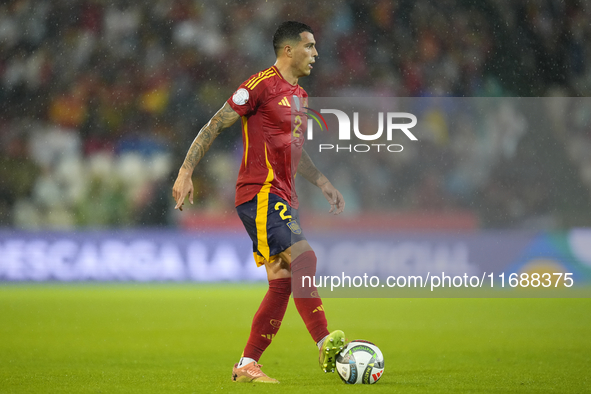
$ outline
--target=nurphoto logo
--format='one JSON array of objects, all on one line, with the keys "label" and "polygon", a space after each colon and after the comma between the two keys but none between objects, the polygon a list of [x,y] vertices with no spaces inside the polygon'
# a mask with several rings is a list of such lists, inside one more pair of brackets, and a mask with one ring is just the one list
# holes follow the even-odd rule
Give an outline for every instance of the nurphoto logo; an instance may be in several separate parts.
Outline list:
[{"label": "nurphoto logo", "polygon": [[[363,141],[376,141],[382,137],[385,129],[387,142],[391,142],[394,134],[401,131],[410,141],[418,141],[417,137],[409,130],[418,124],[416,116],[411,113],[405,112],[379,112],[377,116],[378,118],[378,128],[376,132],[372,133],[365,133],[360,130],[360,116],[359,112],[353,112],[353,127],[351,127],[351,122],[350,117],[345,111],[337,109],[320,109],[320,112],[308,107],[303,107],[308,110],[307,135],[307,140],[313,140],[314,136],[314,121],[322,131],[328,131],[328,126],[326,120],[322,114],[331,114],[335,116],[338,123],[338,141],[351,141],[357,139]],[[389,143],[369,143],[351,144],[319,143],[319,152],[330,151],[339,152],[343,151],[350,152],[357,152],[361,153],[373,151],[378,152],[385,151],[394,153],[398,152],[402,152],[404,148],[401,144]],[[368,114],[362,116],[371,116]]]}]

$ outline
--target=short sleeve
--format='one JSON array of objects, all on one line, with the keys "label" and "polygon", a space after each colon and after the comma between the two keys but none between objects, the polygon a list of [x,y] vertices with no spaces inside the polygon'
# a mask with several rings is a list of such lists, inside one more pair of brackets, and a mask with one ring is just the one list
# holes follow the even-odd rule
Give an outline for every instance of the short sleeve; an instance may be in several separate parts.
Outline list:
[{"label": "short sleeve", "polygon": [[262,72],[254,75],[246,81],[242,83],[238,89],[234,93],[227,101],[227,102],[238,115],[243,116],[248,116],[256,111],[257,107],[264,102],[264,98],[266,89],[266,83],[261,83],[267,76]]}]

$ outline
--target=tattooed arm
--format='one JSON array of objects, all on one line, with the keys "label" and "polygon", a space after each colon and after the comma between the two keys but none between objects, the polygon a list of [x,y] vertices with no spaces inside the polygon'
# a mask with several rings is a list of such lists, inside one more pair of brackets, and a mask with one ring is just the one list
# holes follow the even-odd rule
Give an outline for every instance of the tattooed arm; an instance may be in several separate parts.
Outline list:
[{"label": "tattooed arm", "polygon": [[330,213],[339,214],[345,209],[345,202],[342,195],[332,184],[316,167],[305,150],[302,150],[302,155],[299,163],[297,172],[311,183],[317,186],[322,190],[323,194],[331,206]]},{"label": "tattooed arm", "polygon": [[193,170],[209,149],[214,139],[220,134],[222,130],[232,125],[240,116],[226,103],[200,131],[190,147],[183,164],[180,169],[177,178],[173,187],[173,196],[176,202],[175,209],[182,209],[185,198],[189,196],[189,200],[193,205],[193,189],[192,176]]}]

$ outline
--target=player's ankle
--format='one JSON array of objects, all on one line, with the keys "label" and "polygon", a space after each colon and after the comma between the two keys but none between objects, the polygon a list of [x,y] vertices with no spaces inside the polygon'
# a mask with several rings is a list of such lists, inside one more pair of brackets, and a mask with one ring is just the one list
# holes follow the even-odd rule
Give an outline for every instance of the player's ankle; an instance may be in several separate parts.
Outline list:
[{"label": "player's ankle", "polygon": [[255,362],[256,364],[257,361],[251,358],[245,357],[241,357],[240,361],[238,363],[238,368],[240,368],[253,362]]},{"label": "player's ankle", "polygon": [[328,336],[327,334],[326,336],[321,339],[321,340],[316,343],[316,344],[318,348],[318,349],[322,349],[321,348],[324,342]]}]

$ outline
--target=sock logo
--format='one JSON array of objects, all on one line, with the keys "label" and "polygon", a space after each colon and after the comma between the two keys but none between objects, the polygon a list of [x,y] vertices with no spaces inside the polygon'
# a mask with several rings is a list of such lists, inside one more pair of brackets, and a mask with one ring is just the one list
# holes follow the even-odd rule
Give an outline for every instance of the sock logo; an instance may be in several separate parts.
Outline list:
[{"label": "sock logo", "polygon": [[280,328],[282,322],[281,320],[271,319],[270,322],[270,324],[274,327],[278,329]]},{"label": "sock logo", "polygon": [[272,340],[276,334],[261,334],[261,336],[269,340]]},{"label": "sock logo", "polygon": [[315,313],[319,311],[324,311],[323,305],[318,306],[316,309],[314,309],[312,313]]},{"label": "sock logo", "polygon": [[320,298],[318,292],[319,291],[314,291],[310,294],[312,298]]}]

